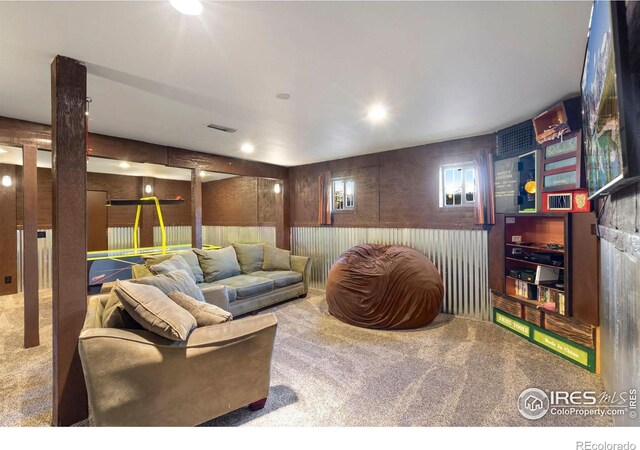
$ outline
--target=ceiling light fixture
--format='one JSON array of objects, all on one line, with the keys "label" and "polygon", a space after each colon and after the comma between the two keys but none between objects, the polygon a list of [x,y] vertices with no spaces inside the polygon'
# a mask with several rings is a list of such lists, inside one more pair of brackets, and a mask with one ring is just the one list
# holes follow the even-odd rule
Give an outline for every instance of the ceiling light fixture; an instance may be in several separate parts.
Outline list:
[{"label": "ceiling light fixture", "polygon": [[249,154],[249,153],[253,153],[255,149],[253,145],[252,144],[247,142],[247,143],[242,144],[241,149],[242,152]]},{"label": "ceiling light fixture", "polygon": [[152,186],[150,184],[146,184],[145,189],[145,193],[147,194],[151,194],[153,189],[152,190]]},{"label": "ceiling light fixture", "polygon": [[170,0],[170,3],[173,7],[175,9],[181,13],[187,15],[198,15],[202,13],[203,9],[202,3],[198,0]]},{"label": "ceiling light fixture", "polygon": [[378,123],[386,119],[387,115],[387,110],[385,106],[381,104],[377,104],[370,107],[367,115],[369,120],[374,123]]},{"label": "ceiling light fixture", "polygon": [[2,186],[6,187],[10,187],[12,184],[12,180],[10,176],[8,175],[6,175],[2,177]]},{"label": "ceiling light fixture", "polygon": [[275,194],[279,194],[281,191],[281,187],[279,183],[276,183],[274,186],[274,190]]},{"label": "ceiling light fixture", "polygon": [[120,168],[126,169],[130,167],[129,163],[127,162],[122,162],[119,164]]},{"label": "ceiling light fixture", "polygon": [[288,100],[290,98],[290,94],[286,93],[278,93],[276,96],[277,99],[284,100]]},{"label": "ceiling light fixture", "polygon": [[201,177],[205,177],[206,175],[205,171],[201,170],[203,171],[200,171],[199,173]]}]

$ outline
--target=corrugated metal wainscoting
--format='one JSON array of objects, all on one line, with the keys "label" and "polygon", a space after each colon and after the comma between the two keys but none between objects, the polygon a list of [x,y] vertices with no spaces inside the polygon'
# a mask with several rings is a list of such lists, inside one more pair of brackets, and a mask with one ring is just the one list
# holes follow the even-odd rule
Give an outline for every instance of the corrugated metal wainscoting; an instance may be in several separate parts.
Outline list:
[{"label": "corrugated metal wainscoting", "polygon": [[291,233],[293,254],[309,256],[313,258],[313,264],[311,282],[313,287],[324,289],[329,270],[341,253],[353,246],[363,243],[399,244],[411,247],[424,253],[436,266],[442,275],[445,289],[445,300],[443,306],[443,312],[486,320],[490,320],[490,305],[488,283],[488,267],[487,232],[480,230],[451,230],[429,229],[369,228],[301,227],[293,227]]},{"label": "corrugated metal wainscoting", "polygon": [[[631,389],[639,389],[640,375],[640,323],[638,318],[640,310],[640,263],[637,258],[628,252],[620,251],[613,243],[601,238],[600,243],[600,300],[601,352],[602,377],[607,392],[627,392]],[[626,414],[614,417],[615,426],[637,426],[637,422]]]},{"label": "corrugated metal wainscoting", "polygon": [[264,242],[271,245],[275,245],[275,227],[265,226],[257,226],[253,227],[249,226],[203,226],[203,243],[212,245],[225,246],[235,242],[240,243],[255,243]]},{"label": "corrugated metal wainscoting", "polygon": [[[167,245],[183,245],[185,244],[190,245],[191,241],[191,225],[185,226],[166,226],[165,229],[166,237],[167,241]],[[154,246],[162,246],[161,230],[159,226],[154,226]]]},{"label": "corrugated metal wainscoting", "polygon": [[[39,289],[46,289],[51,288],[51,282],[52,273],[51,269],[52,259],[52,229],[37,230],[46,234],[46,237],[38,239],[38,261],[39,283]],[[17,230],[17,280],[18,292],[23,292],[23,230]]]}]

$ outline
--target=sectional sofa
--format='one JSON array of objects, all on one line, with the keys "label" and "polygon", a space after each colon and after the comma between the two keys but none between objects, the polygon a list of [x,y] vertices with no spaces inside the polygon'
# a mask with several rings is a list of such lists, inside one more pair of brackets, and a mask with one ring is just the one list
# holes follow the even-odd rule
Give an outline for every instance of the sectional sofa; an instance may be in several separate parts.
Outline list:
[{"label": "sectional sofa", "polygon": [[289,251],[280,249],[266,244],[234,244],[218,250],[206,250],[192,249],[172,254],[144,256],[145,264],[134,266],[132,270],[134,280],[135,279],[184,268],[172,263],[173,255],[179,255],[186,262],[195,278],[195,282],[202,292],[206,301],[231,312],[235,317],[252,312],[289,299],[306,296],[308,292],[311,267],[311,258],[303,256],[291,255]]}]

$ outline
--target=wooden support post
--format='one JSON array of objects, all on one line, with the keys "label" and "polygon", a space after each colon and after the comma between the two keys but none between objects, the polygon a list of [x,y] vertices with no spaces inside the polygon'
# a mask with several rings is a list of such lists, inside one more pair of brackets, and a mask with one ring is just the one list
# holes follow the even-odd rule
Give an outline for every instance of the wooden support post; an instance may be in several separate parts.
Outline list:
[{"label": "wooden support post", "polygon": [[0,185],[0,248],[2,251],[2,256],[0,259],[0,295],[4,295],[13,294],[18,292],[17,281],[17,229],[16,166],[12,165],[0,164],[0,181],[5,177],[12,182],[9,186]]},{"label": "wooden support post", "polygon": [[23,198],[23,271],[24,323],[24,344],[25,348],[35,347],[39,345],[39,287],[37,217],[37,172],[37,148],[33,146],[23,146],[23,174],[22,178]]},{"label": "wooden support post", "polygon": [[[154,207],[148,206],[143,206],[141,214],[142,221],[140,231],[140,247],[154,247],[154,219],[156,212]],[[147,197],[156,195],[154,183],[154,178],[150,177],[142,177],[141,197]],[[145,189],[147,185],[151,185],[151,193],[147,193]]]},{"label": "wooden support post", "polygon": [[82,368],[77,349],[78,339],[85,318],[87,305],[86,218],[86,143],[85,132],[86,67],[75,60],[57,55],[51,64],[52,122],[53,232],[52,278],[53,336],[53,426],[69,426],[87,417],[87,396]]},{"label": "wooden support post", "polygon": [[191,169],[191,236],[192,234],[191,243],[192,247],[197,248],[202,248],[202,181],[199,169]]},{"label": "wooden support post", "polygon": [[288,180],[279,180],[280,188],[280,193],[274,193],[276,204],[276,247],[284,249],[290,249],[290,216],[289,205],[290,199],[289,190],[289,184]]}]

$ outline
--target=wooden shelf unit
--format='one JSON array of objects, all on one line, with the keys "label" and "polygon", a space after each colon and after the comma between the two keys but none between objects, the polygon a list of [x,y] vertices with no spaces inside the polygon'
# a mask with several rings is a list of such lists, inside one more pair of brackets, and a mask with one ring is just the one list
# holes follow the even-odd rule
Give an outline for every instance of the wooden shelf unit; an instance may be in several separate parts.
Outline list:
[{"label": "wooden shelf unit", "polygon": [[[576,217],[572,214],[560,214],[538,213],[505,215],[500,218],[504,220],[503,236],[504,240],[503,281],[502,290],[492,289],[491,297],[495,322],[506,328],[504,314],[496,321],[495,312],[508,314],[509,320],[520,321],[520,329],[530,327],[529,340],[544,347],[538,340],[544,335],[566,340],[565,344],[589,352],[590,365],[577,363],[590,370],[595,370],[592,363],[595,356],[597,317],[597,289],[590,294],[585,285],[592,291],[593,279],[597,280],[597,258],[584,259],[584,247],[597,254],[597,240],[590,232],[591,214],[575,214],[583,217]],[[536,270],[537,265],[555,270],[564,283],[564,289],[555,286],[555,281],[537,283],[510,276],[511,269],[527,269]],[[550,290],[549,296],[564,295],[565,303],[564,314],[551,309],[536,296],[542,287]],[[561,266],[524,260],[522,252],[544,253],[561,262]],[[526,285],[527,296],[520,295],[516,288],[518,281]],[[513,241],[513,236],[520,236],[520,241],[534,245],[523,245]],[[572,247],[575,242],[579,256],[572,258]],[[562,245],[562,249],[546,248],[549,243]],[[579,293],[577,298],[573,297],[574,290]],[[521,331],[515,330],[516,334],[524,335]]]}]

